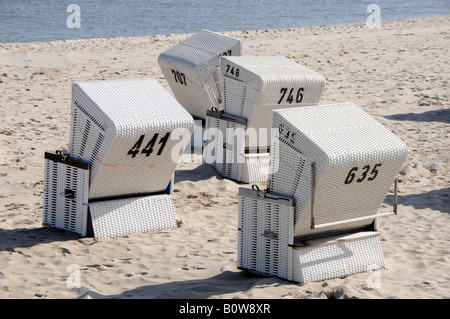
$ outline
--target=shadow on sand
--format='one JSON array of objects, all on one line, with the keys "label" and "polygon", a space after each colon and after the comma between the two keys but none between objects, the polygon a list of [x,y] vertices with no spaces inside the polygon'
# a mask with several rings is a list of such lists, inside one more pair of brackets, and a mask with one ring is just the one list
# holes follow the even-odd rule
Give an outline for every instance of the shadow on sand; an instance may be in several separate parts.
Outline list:
[{"label": "shadow on sand", "polygon": [[97,299],[154,299],[204,299],[216,296],[231,294],[238,292],[244,292],[249,290],[256,285],[272,285],[289,284],[289,282],[276,278],[257,275],[247,271],[224,271],[224,272],[209,278],[180,281],[175,281],[161,284],[141,286],[134,289],[128,290],[120,294],[110,295],[104,295],[85,288],[80,289],[85,291],[78,295],[80,299],[88,298]]},{"label": "shadow on sand", "polygon": [[6,229],[0,229],[0,251],[14,251],[18,248],[29,248],[39,244],[41,244],[62,241],[76,240],[82,238],[77,234],[72,232],[50,227],[43,227],[36,228],[21,228],[4,230]]},{"label": "shadow on sand", "polygon": [[[447,213],[450,213],[450,188],[444,188],[420,194],[399,195],[397,201],[399,205],[412,206],[417,209],[424,209],[429,208],[433,210],[436,210]],[[393,201],[393,194],[388,194],[385,199],[384,202],[389,205],[392,205]]]},{"label": "shadow on sand", "polygon": [[439,110],[433,110],[421,113],[414,113],[396,114],[383,117],[391,120],[402,121],[409,121],[432,122],[437,122],[450,123],[450,109],[443,109]]}]

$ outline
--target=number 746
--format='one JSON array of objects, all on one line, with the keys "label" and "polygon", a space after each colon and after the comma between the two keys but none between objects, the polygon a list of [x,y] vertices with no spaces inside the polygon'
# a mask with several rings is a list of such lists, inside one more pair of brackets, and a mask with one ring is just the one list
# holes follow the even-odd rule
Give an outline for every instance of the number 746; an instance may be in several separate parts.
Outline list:
[{"label": "number 746", "polygon": [[280,93],[281,95],[278,104],[281,104],[284,100],[291,104],[294,102],[297,103],[301,103],[303,99],[303,96],[304,88],[300,88],[296,91],[295,98],[294,95],[295,91],[294,88],[290,88],[290,90],[287,88],[281,88]]}]

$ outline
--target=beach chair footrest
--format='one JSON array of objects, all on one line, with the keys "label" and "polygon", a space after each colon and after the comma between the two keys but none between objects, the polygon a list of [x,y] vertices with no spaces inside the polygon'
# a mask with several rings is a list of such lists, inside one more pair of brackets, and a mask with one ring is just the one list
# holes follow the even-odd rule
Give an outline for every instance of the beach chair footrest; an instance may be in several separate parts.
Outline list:
[{"label": "beach chair footrest", "polygon": [[89,209],[92,225],[94,237],[107,237],[124,236],[132,233],[154,231],[177,227],[173,203],[173,199],[171,194],[156,195],[135,197],[120,199],[106,200],[89,203]]}]

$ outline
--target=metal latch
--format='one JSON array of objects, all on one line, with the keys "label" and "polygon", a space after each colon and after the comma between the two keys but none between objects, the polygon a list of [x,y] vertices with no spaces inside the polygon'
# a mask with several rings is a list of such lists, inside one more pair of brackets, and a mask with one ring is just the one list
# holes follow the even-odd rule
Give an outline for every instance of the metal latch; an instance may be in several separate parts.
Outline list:
[{"label": "metal latch", "polygon": [[273,231],[266,230],[262,235],[266,238],[274,240],[278,240],[278,234]]},{"label": "metal latch", "polygon": [[64,193],[64,197],[70,199],[75,199],[75,191],[74,191],[70,189],[65,189]]}]

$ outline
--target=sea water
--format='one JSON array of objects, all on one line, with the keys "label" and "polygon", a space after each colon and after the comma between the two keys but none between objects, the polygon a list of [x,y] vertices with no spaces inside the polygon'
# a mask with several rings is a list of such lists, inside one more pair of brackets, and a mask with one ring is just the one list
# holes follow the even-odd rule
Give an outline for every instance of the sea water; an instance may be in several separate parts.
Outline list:
[{"label": "sea water", "polygon": [[366,22],[376,8],[381,23],[385,20],[450,14],[450,0],[382,0],[249,0],[245,1],[231,0],[222,1],[216,0],[54,0],[0,0],[0,42],[26,42],[105,37],[134,37],[138,36],[192,33],[205,29],[219,32],[223,31],[292,28],[306,26],[311,26]]}]

